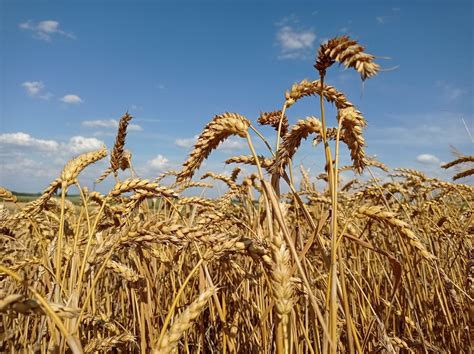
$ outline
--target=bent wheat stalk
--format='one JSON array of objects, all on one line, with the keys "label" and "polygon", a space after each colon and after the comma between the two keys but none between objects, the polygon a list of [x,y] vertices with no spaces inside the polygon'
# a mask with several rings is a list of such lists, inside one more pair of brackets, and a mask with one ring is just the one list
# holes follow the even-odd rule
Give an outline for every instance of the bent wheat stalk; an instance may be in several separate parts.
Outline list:
[{"label": "bent wheat stalk", "polygon": [[218,145],[230,136],[235,135],[242,137],[246,137],[246,136],[250,123],[245,117],[236,113],[223,113],[225,114],[215,116],[213,120],[207,124],[197,141],[193,150],[184,164],[182,170],[177,177],[177,182],[183,182],[192,177],[201,164]]}]

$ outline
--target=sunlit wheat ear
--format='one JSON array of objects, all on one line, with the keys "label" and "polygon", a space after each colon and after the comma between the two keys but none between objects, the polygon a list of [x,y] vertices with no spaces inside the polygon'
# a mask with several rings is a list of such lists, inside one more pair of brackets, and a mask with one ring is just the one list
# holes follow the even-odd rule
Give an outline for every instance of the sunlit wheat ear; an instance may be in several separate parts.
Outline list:
[{"label": "sunlit wheat ear", "polygon": [[[258,119],[258,123],[262,125],[267,125],[271,126],[277,131],[278,131],[280,119],[282,118],[281,116],[282,112],[280,109],[279,111],[269,112],[262,112],[259,117]],[[287,118],[285,114],[283,117],[280,134],[282,137],[287,133],[289,126]]]},{"label": "sunlit wheat ear", "polygon": [[366,165],[364,148],[365,144],[365,141],[362,135],[362,130],[366,125],[366,121],[360,112],[354,109],[354,106],[338,110],[338,119],[342,124],[342,133],[344,137],[344,141],[350,150],[351,158],[353,162],[354,170],[359,173],[361,173]]},{"label": "sunlit wheat ear", "polygon": [[[252,165],[256,165],[255,157],[251,155],[243,155],[241,156],[235,156],[230,158],[225,161],[226,164],[234,163],[238,163]],[[260,163],[261,167],[266,169],[271,166],[272,162],[272,160],[263,156],[259,156],[257,157]]]},{"label": "sunlit wheat ear", "polygon": [[272,292],[275,303],[275,308],[277,316],[284,326],[288,325],[290,315],[293,305],[293,285],[291,281],[291,277],[290,254],[284,242],[278,242],[281,244],[277,246],[274,241],[272,254],[274,262],[274,267],[271,274],[272,284]]},{"label": "sunlit wheat ear", "polygon": [[43,192],[40,198],[31,202],[27,203],[22,210],[22,214],[26,216],[32,216],[40,212],[53,195],[61,186],[62,182],[62,178],[58,178],[51,183]]},{"label": "sunlit wheat ear", "polygon": [[[336,128],[327,128],[326,131],[326,138],[328,141],[332,140],[336,140],[337,136],[337,133],[338,129]],[[321,134],[317,134],[313,140],[313,146],[317,146],[318,144],[322,143],[323,139],[323,135]],[[343,140],[343,137],[341,133],[340,139]]]},{"label": "sunlit wheat ear", "polygon": [[311,133],[320,133],[322,127],[320,121],[314,117],[309,117],[304,120],[299,120],[284,137],[275,159],[269,169],[272,174],[283,174],[284,169],[296,152],[300,144],[302,139],[306,139]]},{"label": "sunlit wheat ear", "polygon": [[124,154],[124,149],[127,131],[127,127],[130,121],[133,118],[127,111],[121,118],[119,122],[117,135],[113,149],[111,154],[110,163],[114,173],[116,175],[119,168],[120,168]]},{"label": "sunlit wheat ear", "polygon": [[212,287],[205,291],[178,316],[168,332],[163,338],[156,348],[151,352],[154,354],[161,354],[170,353],[177,344],[180,338],[186,330],[190,329],[194,321],[201,313],[204,309],[212,295],[216,292],[216,288]]},{"label": "sunlit wheat ear", "polygon": [[375,157],[366,157],[365,160],[366,166],[372,166],[380,169],[384,171],[384,172],[388,172],[389,171],[389,167],[385,164],[382,162],[375,159]]},{"label": "sunlit wheat ear", "polygon": [[463,163],[474,162],[474,156],[463,156],[459,158],[448,163],[443,164],[441,167],[445,169],[447,169],[453,166]]},{"label": "sunlit wheat ear", "polygon": [[133,117],[126,112],[121,118],[118,125],[118,130],[114,146],[112,152],[111,151],[110,165],[96,181],[96,183],[99,183],[105,179],[109,174],[113,172],[116,177],[119,168],[123,170],[130,167],[130,163],[131,155],[128,151],[124,151],[125,140],[126,140],[127,129],[129,122]]},{"label": "sunlit wheat ear", "polygon": [[320,72],[321,76],[324,76],[327,69],[336,61],[342,63],[347,68],[351,67],[360,73],[362,81],[366,79],[376,75],[380,69],[379,65],[374,62],[375,57],[364,52],[364,47],[358,44],[356,40],[352,40],[347,36],[341,36],[330,40],[320,46],[314,67]]},{"label": "sunlit wheat ear", "polygon": [[295,102],[304,97],[323,94],[325,99],[329,102],[335,104],[336,108],[340,109],[350,107],[354,105],[348,100],[344,94],[332,86],[326,85],[322,86],[320,80],[310,81],[306,80],[302,80],[301,82],[293,84],[290,90],[285,92],[285,103],[286,107],[289,107],[295,103]]},{"label": "sunlit wheat ear", "polygon": [[8,190],[2,187],[0,187],[0,199],[2,199],[5,201],[16,202],[17,200],[17,198]]},{"label": "sunlit wheat ear", "polygon": [[95,338],[88,343],[83,351],[87,354],[88,353],[103,352],[103,353],[112,351],[112,349],[118,346],[122,345],[126,343],[135,342],[135,337],[131,334],[127,332],[110,337],[100,338],[101,337]]},{"label": "sunlit wheat ear", "polygon": [[426,249],[426,248],[420,241],[416,235],[412,232],[407,223],[399,219],[397,219],[394,213],[383,210],[383,206],[377,206],[364,206],[360,207],[357,211],[359,215],[364,215],[369,217],[386,223],[397,228],[400,232],[400,234],[408,240],[408,242],[425,260],[430,261],[436,260],[436,257]]},{"label": "sunlit wheat ear", "polygon": [[69,161],[65,166],[60,176],[62,182],[67,186],[73,184],[76,180],[80,172],[89,165],[94,163],[103,158],[107,156],[107,151],[105,147],[98,150],[83,154]]},{"label": "sunlit wheat ear", "polygon": [[453,176],[453,180],[458,180],[456,179],[464,178],[469,176],[474,175],[474,168],[472,169],[466,170],[457,174]]},{"label": "sunlit wheat ear", "polygon": [[140,190],[150,192],[154,194],[172,198],[176,198],[178,196],[176,192],[166,187],[160,186],[156,183],[151,182],[145,179],[133,178],[135,179],[128,179],[122,182],[118,182],[110,192],[110,196],[114,196],[115,197],[128,192]]},{"label": "sunlit wheat ear", "polygon": [[244,117],[236,113],[223,113],[225,114],[215,116],[213,120],[207,124],[197,141],[192,152],[184,164],[182,170],[177,177],[177,182],[182,182],[192,177],[201,164],[218,145],[230,136],[235,135],[242,137],[246,137],[250,122]]},{"label": "sunlit wheat ear", "polygon": [[160,182],[166,177],[171,176],[175,176],[179,175],[180,171],[172,169],[173,170],[169,170],[162,173],[155,178],[155,182]]},{"label": "sunlit wheat ear", "polygon": [[236,185],[235,180],[228,176],[223,174],[218,174],[211,172],[207,172],[200,178],[202,179],[211,178],[215,180],[219,180],[225,183],[228,187],[232,189],[236,188]]},{"label": "sunlit wheat ear", "polygon": [[239,167],[235,167],[232,172],[230,177],[233,182],[236,182],[237,179],[239,174],[240,174],[241,170],[241,168]]},{"label": "sunlit wheat ear", "polygon": [[[447,169],[453,166],[465,163],[470,163],[474,162],[474,156],[463,156],[451,162],[450,162],[443,165],[440,167]],[[461,172],[460,172],[453,176],[453,180],[458,180],[456,179],[464,178],[469,176],[474,175],[474,168],[469,168],[465,170]]]}]

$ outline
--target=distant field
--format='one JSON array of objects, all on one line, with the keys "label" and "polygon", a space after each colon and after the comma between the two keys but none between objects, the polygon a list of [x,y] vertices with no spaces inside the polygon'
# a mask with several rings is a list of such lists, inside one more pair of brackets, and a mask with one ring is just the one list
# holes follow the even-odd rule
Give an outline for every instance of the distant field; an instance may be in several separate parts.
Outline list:
[{"label": "distant field", "polygon": [[[37,199],[41,197],[41,193],[28,193],[12,192],[17,198],[18,202],[21,203],[27,203]],[[81,199],[80,195],[68,195],[67,198],[70,201],[77,206],[80,202],[80,198]]]}]

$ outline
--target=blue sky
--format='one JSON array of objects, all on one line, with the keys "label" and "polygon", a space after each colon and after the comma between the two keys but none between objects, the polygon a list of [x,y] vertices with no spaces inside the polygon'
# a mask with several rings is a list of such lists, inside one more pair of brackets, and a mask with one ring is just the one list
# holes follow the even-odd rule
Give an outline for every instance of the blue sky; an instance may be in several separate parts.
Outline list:
[{"label": "blue sky", "polygon": [[[285,92],[295,81],[318,78],[312,66],[316,50],[321,42],[338,35],[346,34],[361,42],[386,70],[362,85],[357,72],[333,66],[328,74],[327,82],[345,93],[363,113],[369,123],[365,134],[368,152],[392,167],[408,167],[420,169],[433,176],[448,178],[452,174],[439,169],[439,163],[453,159],[450,144],[465,154],[473,154],[473,144],[467,130],[474,134],[473,103],[473,9],[471,1],[397,1],[333,2],[274,1],[42,1],[0,0],[0,185],[19,191],[39,191],[58,176],[65,162],[74,155],[105,145],[112,148],[118,119],[127,109],[134,117],[127,141],[127,148],[132,152],[134,165],[141,176],[152,177],[169,168],[175,168],[185,160],[195,136],[214,115],[227,111],[241,113],[254,122],[261,112],[281,109]],[[201,170],[228,171],[233,169],[222,164],[226,157],[248,153],[243,140],[232,139],[216,152]],[[296,157],[316,175],[321,172],[323,154],[319,148],[314,149],[308,140]],[[291,123],[311,114],[319,116],[318,100],[307,98],[288,112]],[[84,183],[90,185],[105,163],[84,172]],[[264,136],[272,137],[272,129],[262,128]],[[343,151],[343,162],[349,162],[348,153]],[[264,154],[264,144],[257,144],[260,152]]]}]

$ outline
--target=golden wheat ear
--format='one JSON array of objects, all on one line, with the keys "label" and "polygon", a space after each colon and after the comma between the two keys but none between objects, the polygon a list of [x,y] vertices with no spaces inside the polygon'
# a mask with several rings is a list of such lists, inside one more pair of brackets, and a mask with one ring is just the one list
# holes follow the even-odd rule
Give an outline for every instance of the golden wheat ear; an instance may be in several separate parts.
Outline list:
[{"label": "golden wheat ear", "polygon": [[96,181],[96,183],[100,183],[102,181],[112,172],[116,178],[119,168],[124,170],[129,167],[130,167],[131,153],[124,150],[125,142],[126,142],[127,128],[130,121],[133,118],[127,111],[120,119],[118,126],[117,136],[111,153],[110,162],[110,167],[108,167]]},{"label": "golden wheat ear", "polygon": [[324,77],[327,69],[335,63],[336,61],[342,64],[347,68],[352,67],[358,72],[359,72],[363,81],[377,74],[380,69],[379,65],[374,62],[375,56],[364,52],[364,47],[359,44],[355,40],[351,40],[348,36],[341,36],[332,39],[320,46],[314,67],[319,71],[321,77]]},{"label": "golden wheat ear", "polygon": [[4,200],[5,201],[16,202],[17,200],[16,196],[13,195],[13,193],[6,189],[2,187],[0,187],[0,198]]},{"label": "golden wheat ear", "polygon": [[304,120],[299,120],[283,138],[283,141],[269,170],[273,174],[277,174],[282,175],[285,168],[296,152],[301,143],[301,140],[306,139],[311,133],[320,133],[322,128],[321,123],[316,117],[309,117]]},{"label": "golden wheat ear", "polygon": [[282,112],[280,109],[279,111],[269,112],[262,112],[259,117],[257,122],[261,125],[267,125],[272,126],[277,132],[279,127],[280,119],[282,119],[282,123],[280,132],[280,136],[282,137],[287,133],[289,126],[288,120],[286,115],[285,114],[282,118]]},{"label": "golden wheat ear", "polygon": [[177,182],[179,183],[191,178],[202,163],[219,144],[232,135],[237,135],[241,137],[246,137],[250,126],[248,119],[241,115],[236,113],[223,113],[225,114],[215,116],[213,120],[207,124],[196,143],[193,150],[183,165],[182,171],[177,175]]}]

